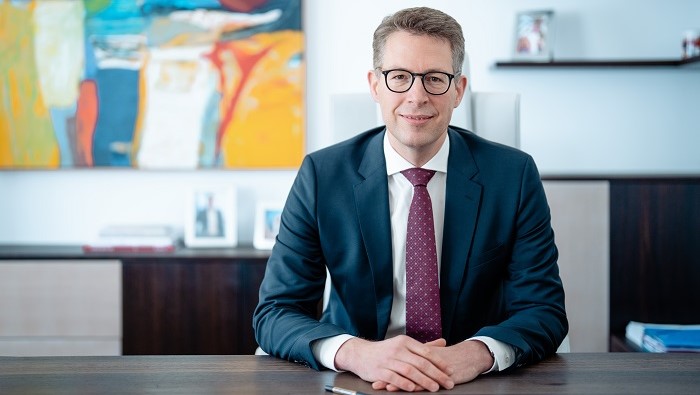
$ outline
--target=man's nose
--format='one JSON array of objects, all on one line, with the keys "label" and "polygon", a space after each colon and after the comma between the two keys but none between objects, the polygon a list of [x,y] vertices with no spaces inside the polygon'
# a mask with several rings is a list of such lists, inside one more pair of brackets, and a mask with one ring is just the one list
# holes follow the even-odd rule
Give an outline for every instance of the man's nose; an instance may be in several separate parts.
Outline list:
[{"label": "man's nose", "polygon": [[414,79],[413,84],[410,89],[406,92],[409,98],[409,100],[414,101],[422,102],[427,101],[429,93],[425,89],[423,83],[422,76],[415,76]]}]

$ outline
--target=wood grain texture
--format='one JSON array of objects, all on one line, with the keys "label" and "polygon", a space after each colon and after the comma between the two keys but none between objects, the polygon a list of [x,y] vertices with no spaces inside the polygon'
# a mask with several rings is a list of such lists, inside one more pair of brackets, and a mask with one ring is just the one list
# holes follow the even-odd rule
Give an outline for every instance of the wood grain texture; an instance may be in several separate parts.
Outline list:
[{"label": "wood grain texture", "polygon": [[[200,394],[224,393],[241,394],[324,394],[324,385],[333,385],[373,394],[386,394],[386,391],[373,391],[370,385],[350,373],[318,372],[305,367],[265,356],[123,356],[119,357],[62,357],[18,358],[0,357],[0,388],[3,394],[49,393],[54,394],[131,394],[135,393]],[[696,394],[700,384],[700,356],[692,354],[609,353],[559,354],[538,364],[518,369],[509,374],[497,374],[482,376],[473,382],[460,385],[449,391],[440,391],[454,395],[494,393],[503,394]]]},{"label": "wood grain texture", "polygon": [[123,355],[252,354],[257,346],[254,337],[252,322],[253,311],[258,302],[258,290],[264,274],[266,258],[216,259],[172,259],[164,258],[160,261],[123,260]]},{"label": "wood grain texture", "polygon": [[700,300],[700,179],[658,180],[611,180],[610,236],[611,250],[610,285],[610,325],[612,334],[624,334],[626,324],[631,320],[646,322],[688,324],[700,324],[698,309]]}]

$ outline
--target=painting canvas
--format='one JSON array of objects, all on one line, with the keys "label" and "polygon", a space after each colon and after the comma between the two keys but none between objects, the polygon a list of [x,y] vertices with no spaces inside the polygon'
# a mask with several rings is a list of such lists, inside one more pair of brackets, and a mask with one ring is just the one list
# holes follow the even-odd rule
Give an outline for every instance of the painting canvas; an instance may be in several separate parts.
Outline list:
[{"label": "painting canvas", "polygon": [[292,168],[299,165],[304,153],[304,40],[301,25],[301,0],[0,0],[0,169],[30,169],[120,167],[145,169],[256,168]]}]

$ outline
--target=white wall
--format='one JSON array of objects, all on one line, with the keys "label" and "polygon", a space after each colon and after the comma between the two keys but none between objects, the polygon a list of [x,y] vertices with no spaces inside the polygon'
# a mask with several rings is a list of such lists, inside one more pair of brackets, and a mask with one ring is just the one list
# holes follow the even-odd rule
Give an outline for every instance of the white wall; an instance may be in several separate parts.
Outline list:
[{"label": "white wall", "polygon": [[[689,28],[700,28],[700,2],[692,0],[548,0],[495,0],[448,1],[362,0],[346,1],[304,0],[304,24],[307,37],[307,151],[313,151],[333,142],[329,100],[332,94],[366,92],[366,72],[371,66],[371,35],[383,16],[406,6],[425,5],[439,8],[455,16],[463,25],[471,61],[472,90],[513,91],[522,93],[521,145],[534,156],[543,174],[700,174],[700,130],[697,112],[700,101],[700,70],[636,69],[495,70],[492,63],[510,58],[515,11],[552,7],[558,19],[555,55],[561,58],[678,58],[682,33]],[[182,225],[187,195],[193,185],[227,183],[238,187],[239,243],[251,244],[255,200],[285,199],[296,171],[219,171],[171,172],[115,170],[63,170],[59,171],[0,171],[0,243],[76,244],[91,239],[103,225],[120,222]]]}]

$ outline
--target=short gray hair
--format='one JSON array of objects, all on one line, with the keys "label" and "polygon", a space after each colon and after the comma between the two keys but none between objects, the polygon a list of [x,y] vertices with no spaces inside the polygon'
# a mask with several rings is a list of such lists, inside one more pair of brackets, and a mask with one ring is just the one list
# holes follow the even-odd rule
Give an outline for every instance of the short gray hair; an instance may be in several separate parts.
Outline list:
[{"label": "short gray hair", "polygon": [[383,59],[386,42],[390,35],[398,31],[404,31],[413,34],[433,37],[447,41],[451,45],[452,55],[452,65],[454,73],[460,73],[465,55],[465,42],[461,26],[453,17],[438,10],[426,7],[417,7],[401,10],[384,18],[373,34],[373,68],[380,68]]}]

